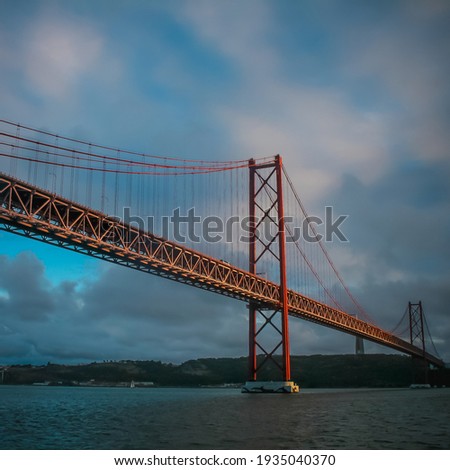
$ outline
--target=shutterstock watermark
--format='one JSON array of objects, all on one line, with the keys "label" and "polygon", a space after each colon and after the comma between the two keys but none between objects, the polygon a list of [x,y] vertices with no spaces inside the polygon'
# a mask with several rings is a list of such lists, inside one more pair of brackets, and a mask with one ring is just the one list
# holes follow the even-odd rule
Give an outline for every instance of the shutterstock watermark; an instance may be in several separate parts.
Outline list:
[{"label": "shutterstock watermark", "polygon": [[[235,215],[225,219],[214,215],[203,217],[197,214],[195,208],[182,212],[181,208],[176,208],[170,215],[157,218],[152,216],[143,217],[132,214],[130,208],[124,207],[122,217],[116,218],[124,223],[140,230],[159,234],[164,238],[180,243],[232,243],[237,241],[248,244],[251,240],[251,234],[254,228],[258,239],[269,244],[277,234],[277,225],[273,217],[252,218],[248,216],[243,217]],[[335,241],[348,242],[348,239],[343,231],[342,226],[347,219],[347,215],[334,216],[333,206],[326,206],[323,217],[315,216],[309,216],[301,220],[297,220],[289,215],[284,217],[286,238],[286,243],[296,243],[303,241],[310,243],[316,243],[320,241],[330,242]]]}]

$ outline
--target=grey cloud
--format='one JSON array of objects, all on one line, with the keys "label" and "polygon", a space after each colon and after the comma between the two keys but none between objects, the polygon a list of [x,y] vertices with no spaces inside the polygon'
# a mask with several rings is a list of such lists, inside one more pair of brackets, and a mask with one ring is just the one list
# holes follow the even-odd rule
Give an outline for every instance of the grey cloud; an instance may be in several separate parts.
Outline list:
[{"label": "grey cloud", "polygon": [[333,195],[334,205],[340,210],[350,215],[346,223],[346,232],[353,250],[363,252],[373,259],[373,265],[367,268],[376,268],[382,262],[389,266],[409,273],[411,277],[426,276],[442,277],[450,275],[449,267],[450,251],[448,240],[450,233],[450,189],[446,183],[450,178],[450,165],[446,163],[420,163],[415,171],[411,171],[404,165],[388,173],[385,178],[371,185],[365,185],[352,176],[344,177],[341,189]]},{"label": "grey cloud", "polygon": [[13,261],[4,256],[0,256],[0,280],[1,286],[7,294],[7,299],[2,301],[3,307],[13,312],[19,317],[25,320],[43,320],[54,309],[54,301],[50,291],[50,287],[43,276],[44,272],[44,265],[41,263],[30,253],[25,252],[18,255]]},{"label": "grey cloud", "polygon": [[[0,288],[10,295],[8,302],[3,296],[0,300],[0,334],[3,340],[0,352],[3,361],[9,362],[20,357],[20,362],[68,361],[129,358],[138,359],[159,359],[179,362],[193,357],[229,355],[233,356],[246,354],[247,325],[245,304],[146,274],[115,266],[102,270],[97,280],[85,285],[64,281],[57,285],[52,285],[47,281],[41,263],[32,255],[28,254],[12,259],[2,258],[3,265],[19,266],[32,279],[35,286],[47,287],[28,291],[18,275],[11,278],[0,277]],[[28,313],[35,307],[40,314],[41,321],[38,325]],[[21,304],[15,300],[16,296],[22,298]],[[25,308],[25,314],[16,308]]]},{"label": "grey cloud", "polygon": [[[349,214],[346,227],[346,233],[350,241],[347,247],[350,261],[354,257],[355,262],[342,267],[344,279],[351,280],[355,286],[353,290],[359,300],[379,325],[386,329],[393,328],[403,313],[408,301],[423,301],[432,336],[439,343],[438,351],[448,361],[450,357],[450,314],[448,306],[450,301],[450,249],[448,243],[450,236],[450,189],[447,183],[450,179],[450,165],[446,162],[416,162],[401,165],[389,171],[383,179],[371,184],[364,184],[353,176],[348,175],[343,180],[341,188],[331,196],[339,210]],[[360,253],[364,254],[363,261],[357,262]]]},{"label": "grey cloud", "polygon": [[[240,356],[247,354],[247,311],[243,303],[142,273],[110,265],[87,287],[64,282],[49,290],[57,300],[52,315],[39,324],[25,317],[16,316],[2,306],[2,320],[0,356],[3,362],[43,362],[48,360],[56,362],[80,362],[107,359],[154,359],[179,362],[195,357]],[[382,327],[391,328],[402,315],[407,300],[412,300],[411,295],[421,292],[429,318],[430,328],[441,353],[448,353],[446,341],[450,334],[447,313],[444,308],[449,299],[445,283],[438,284],[419,282],[413,283],[364,284],[356,293],[361,301],[375,311],[373,316]],[[290,323],[292,352],[298,354],[350,353],[354,351],[354,337],[300,320],[292,319]],[[367,343],[366,351],[379,353],[380,347]],[[142,309],[141,305],[148,305],[149,309]],[[29,260],[31,267],[36,261]]]}]

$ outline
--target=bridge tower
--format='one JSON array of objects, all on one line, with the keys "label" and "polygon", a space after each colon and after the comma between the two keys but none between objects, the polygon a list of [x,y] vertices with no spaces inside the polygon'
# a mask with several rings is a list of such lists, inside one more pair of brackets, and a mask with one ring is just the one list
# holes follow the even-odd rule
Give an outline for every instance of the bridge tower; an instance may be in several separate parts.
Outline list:
[{"label": "bridge tower", "polygon": [[[252,158],[249,163],[249,272],[256,275],[262,275],[258,268],[268,258],[277,262],[279,273],[279,303],[276,309],[253,302],[248,305],[249,313],[249,379],[243,388],[243,392],[285,392],[290,393],[299,391],[299,387],[291,381],[288,312],[288,297],[286,269],[286,241],[282,181],[282,157],[277,155],[273,162],[257,164]],[[282,380],[276,382],[258,381],[258,374],[269,362],[279,369]]]},{"label": "bridge tower", "polygon": [[408,307],[410,327],[410,340],[411,344],[415,344],[419,346],[422,350],[425,356],[425,344],[424,323],[422,302],[420,301],[417,303],[413,303],[409,302]]},{"label": "bridge tower", "polygon": [[417,303],[408,303],[410,334],[410,341],[412,345],[415,345],[422,350],[422,357],[412,357],[412,382],[413,386],[424,384],[428,384],[428,363],[425,358],[426,353],[425,346],[424,317],[422,302],[420,301]]}]

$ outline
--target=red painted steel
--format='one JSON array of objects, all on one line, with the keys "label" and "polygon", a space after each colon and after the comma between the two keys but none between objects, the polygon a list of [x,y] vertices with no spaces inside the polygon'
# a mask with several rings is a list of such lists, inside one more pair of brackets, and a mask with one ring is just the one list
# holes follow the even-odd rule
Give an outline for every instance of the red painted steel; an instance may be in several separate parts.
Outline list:
[{"label": "red painted steel", "polygon": [[[255,189],[255,172],[254,168],[255,164],[255,159],[249,159],[249,219],[250,217],[249,226],[250,230],[249,237],[249,272],[254,275],[256,275],[256,237],[255,228],[256,224],[254,199]],[[251,301],[248,306],[249,314],[249,380],[255,381],[257,378],[257,367],[256,334],[256,323],[257,305]]]},{"label": "red painted steel", "polygon": [[[288,305],[286,269],[286,257],[284,212],[282,192],[282,159],[278,154],[273,162],[260,164],[253,160],[249,160],[249,207],[250,225],[249,262],[249,271],[256,276],[258,263],[264,255],[270,256],[275,259],[279,267],[279,301],[275,308],[266,306],[263,311],[254,301],[249,304],[249,380],[257,380],[258,373],[267,362],[272,362],[281,370],[283,381],[290,381],[290,359],[288,317],[289,312]],[[257,234],[258,228],[267,221],[275,226],[276,235],[270,240],[262,240]],[[275,346],[268,347],[263,341],[261,333],[270,326],[272,335],[275,336]],[[274,244],[278,244],[278,256],[273,249]],[[281,362],[275,355],[281,349]],[[264,195],[268,196],[267,208],[264,204]],[[279,318],[281,325],[280,329],[274,322]],[[263,322],[257,330],[257,319]],[[276,218],[271,214],[276,210]],[[260,211],[262,216],[258,217]]]},{"label": "red painted steel", "polygon": [[276,170],[278,213],[278,234],[279,252],[280,274],[280,293],[281,305],[282,327],[283,372],[285,381],[291,381],[290,362],[290,347],[289,338],[288,317],[289,313],[288,302],[287,276],[286,263],[286,236],[285,231],[284,208],[282,176],[282,157],[278,155],[275,160]]}]

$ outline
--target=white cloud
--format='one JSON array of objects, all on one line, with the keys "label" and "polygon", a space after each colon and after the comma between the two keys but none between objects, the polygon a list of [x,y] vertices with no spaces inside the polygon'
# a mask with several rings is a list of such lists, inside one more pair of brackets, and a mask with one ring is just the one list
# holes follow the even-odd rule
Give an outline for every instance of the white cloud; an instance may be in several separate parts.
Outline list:
[{"label": "white cloud", "polygon": [[54,15],[43,15],[38,18],[28,36],[25,55],[25,70],[27,79],[34,90],[39,92],[43,95],[56,98],[61,98],[72,94],[80,79],[90,72],[91,68],[95,66],[101,54],[103,42],[102,38],[91,25],[78,21],[71,21],[66,17]]},{"label": "white cloud", "polygon": [[450,12],[450,3],[446,0],[429,0],[425,2],[421,0],[409,0],[404,2],[405,6],[409,9],[411,14],[417,17],[422,20],[427,19],[439,18],[443,15]]},{"label": "white cloud", "polygon": [[255,71],[265,70],[267,71],[275,69],[278,62],[277,54],[272,48],[267,36],[268,28],[270,24],[272,11],[269,3],[255,0],[243,2],[234,0],[220,3],[206,0],[185,2],[184,7],[174,12],[181,22],[190,24],[193,31],[211,46],[215,47],[219,53],[239,63],[241,70],[252,76]]},{"label": "white cloud", "polygon": [[385,127],[381,116],[361,112],[351,107],[343,98],[333,91],[300,86],[294,89],[278,83],[266,83],[266,96],[270,96],[270,100],[266,100],[264,105],[259,105],[253,102],[222,109],[221,114],[224,122],[239,142],[240,146],[250,155],[264,156],[279,153],[283,155],[289,172],[297,187],[301,188],[300,193],[311,205],[315,201],[324,199],[324,195],[341,184],[340,175],[347,173],[355,174],[362,182],[370,183],[382,176],[389,164],[388,154],[385,147]]},{"label": "white cloud", "polygon": [[315,201],[340,184],[340,175],[347,172],[354,174],[364,182],[371,182],[382,175],[388,164],[384,116],[371,112],[362,111],[352,106],[347,96],[333,88],[308,86],[298,77],[294,81],[281,73],[283,63],[287,60],[270,40],[274,33],[272,4],[261,2],[232,3],[221,6],[208,2],[204,3],[192,2],[183,10],[182,19],[191,25],[192,31],[234,64],[240,73],[241,82],[235,94],[224,105],[216,104],[214,111],[216,116],[235,141],[241,155],[264,156],[281,153],[296,184],[309,201]]},{"label": "white cloud", "polygon": [[[343,43],[348,56],[345,64],[346,72],[356,80],[370,80],[382,89],[384,106],[390,106],[392,115],[390,140],[396,143],[397,150],[402,147],[411,157],[426,161],[433,161],[447,159],[450,140],[447,130],[449,90],[448,86],[450,43],[448,24],[450,10],[448,2],[438,0],[430,2],[413,1],[401,3],[400,13],[381,22],[374,28],[355,27]],[[364,39],[358,42],[354,40],[358,36]]]}]

